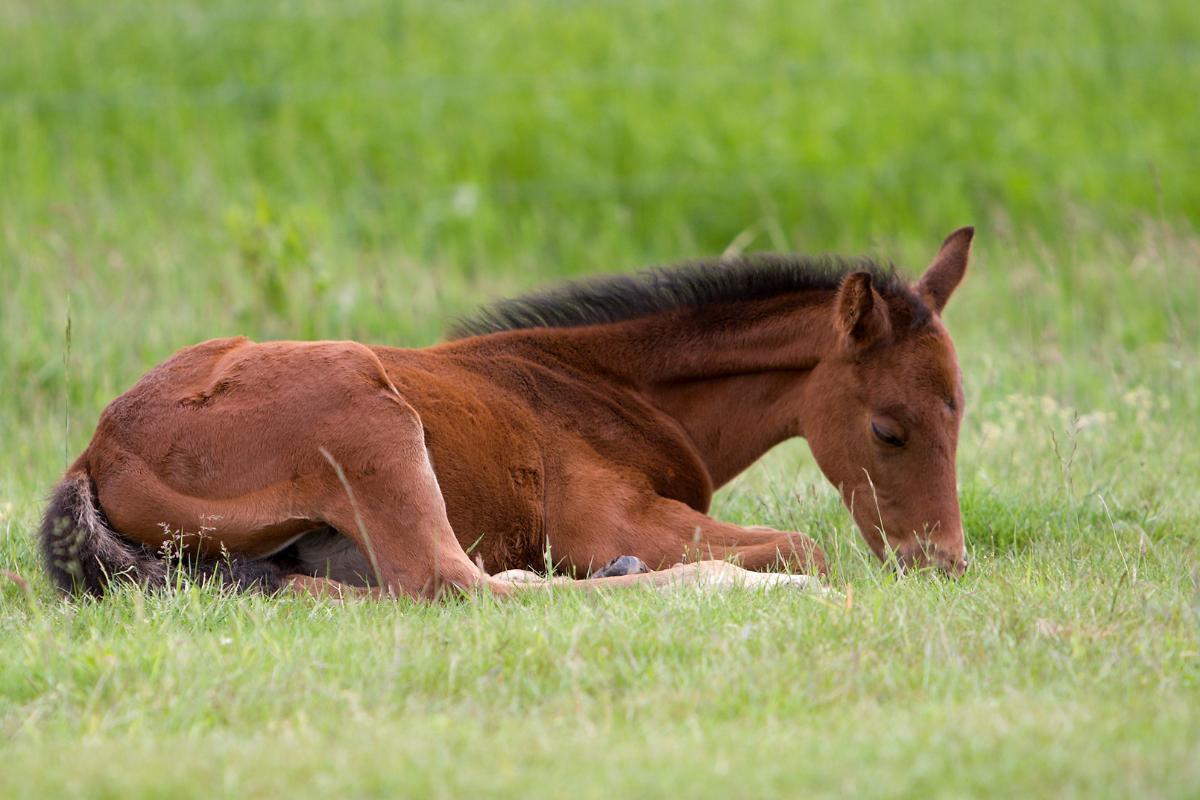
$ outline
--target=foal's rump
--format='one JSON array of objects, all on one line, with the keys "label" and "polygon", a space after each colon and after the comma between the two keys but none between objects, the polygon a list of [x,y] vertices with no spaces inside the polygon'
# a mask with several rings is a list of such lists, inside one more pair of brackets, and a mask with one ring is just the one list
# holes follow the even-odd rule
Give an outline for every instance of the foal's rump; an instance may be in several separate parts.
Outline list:
[{"label": "foal's rump", "polygon": [[[358,438],[369,442],[370,404],[399,398],[374,354],[361,344],[336,342],[255,344],[244,339],[223,339],[184,349],[150,372],[105,410],[90,444],[54,492],[41,529],[42,549],[53,580],[61,590],[102,594],[110,579],[125,578],[153,586],[167,581],[170,559],[202,574],[218,573],[236,586],[274,589],[281,576],[279,564],[266,560],[321,526],[320,501],[329,495],[333,471],[321,452],[328,442],[348,440],[347,432],[362,429]],[[369,468],[370,454],[342,450],[335,453],[350,472]]]},{"label": "foal's rump", "polygon": [[239,557],[231,554],[215,557],[179,550],[169,553],[130,539],[113,529],[97,503],[91,479],[84,471],[74,469],[54,489],[39,532],[40,548],[51,581],[61,592],[102,596],[113,581],[130,581],[153,589],[167,586],[174,575],[181,571],[193,578],[218,577],[223,584],[242,590],[276,591],[282,586],[283,570],[273,561]]}]

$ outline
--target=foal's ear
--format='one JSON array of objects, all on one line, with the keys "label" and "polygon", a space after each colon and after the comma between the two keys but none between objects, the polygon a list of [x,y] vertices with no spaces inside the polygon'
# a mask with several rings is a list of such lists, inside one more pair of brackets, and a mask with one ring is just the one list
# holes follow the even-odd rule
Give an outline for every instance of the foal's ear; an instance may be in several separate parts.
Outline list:
[{"label": "foal's ear", "polygon": [[856,348],[869,346],[887,337],[891,328],[886,303],[874,288],[871,274],[867,272],[854,272],[844,278],[839,288],[835,305],[835,325]]},{"label": "foal's ear", "polygon": [[940,313],[965,274],[967,267],[974,228],[969,226],[956,230],[946,238],[937,254],[918,283],[917,290],[932,306],[936,312]]}]

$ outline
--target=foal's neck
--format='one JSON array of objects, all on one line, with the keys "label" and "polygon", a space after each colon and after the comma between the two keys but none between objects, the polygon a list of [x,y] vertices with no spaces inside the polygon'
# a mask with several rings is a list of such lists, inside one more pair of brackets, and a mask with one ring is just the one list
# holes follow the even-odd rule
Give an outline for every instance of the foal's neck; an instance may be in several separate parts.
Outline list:
[{"label": "foal's neck", "polygon": [[696,310],[680,310],[622,322],[579,328],[559,329],[543,334],[545,344],[554,343],[555,356],[633,391],[674,420],[686,432],[709,473],[714,488],[724,484],[781,441],[803,434],[802,395],[809,374],[835,343],[831,321],[833,292],[812,291],[764,300],[733,303]]}]

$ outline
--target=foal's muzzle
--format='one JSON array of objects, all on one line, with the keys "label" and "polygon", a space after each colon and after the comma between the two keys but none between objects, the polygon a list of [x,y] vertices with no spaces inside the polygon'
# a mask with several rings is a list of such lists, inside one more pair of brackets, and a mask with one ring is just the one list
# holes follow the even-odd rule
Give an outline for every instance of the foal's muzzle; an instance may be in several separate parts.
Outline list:
[{"label": "foal's muzzle", "polygon": [[905,571],[912,569],[936,568],[954,577],[961,577],[968,568],[969,560],[964,550],[954,552],[941,548],[936,545],[918,543],[913,546],[902,548],[897,553],[900,568]]}]

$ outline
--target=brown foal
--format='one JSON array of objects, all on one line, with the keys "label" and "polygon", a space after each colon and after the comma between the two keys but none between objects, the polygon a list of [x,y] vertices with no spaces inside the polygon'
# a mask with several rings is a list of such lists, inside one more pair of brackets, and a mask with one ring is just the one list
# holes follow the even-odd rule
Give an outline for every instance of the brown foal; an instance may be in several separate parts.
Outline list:
[{"label": "brown foal", "polygon": [[339,592],[346,585],[431,599],[449,587],[510,593],[524,586],[490,575],[506,569],[552,566],[570,575],[583,575],[621,555],[637,556],[652,572],[574,581],[582,587],[671,582],[696,573],[729,574],[728,561],[750,571],[824,572],[824,556],[808,535],[723,523],[706,515],[713,492],[782,440],[804,436],[823,472],[839,490],[872,552],[906,566],[933,564],[957,575],[967,567],[955,478],[955,451],[963,404],[960,370],[940,313],[965,272],[973,230],[951,233],[921,279],[913,286],[870,261],[773,256],[730,259],[578,284],[498,305],[461,328],[459,337],[423,350],[376,347],[350,342],[252,342],[243,338],[211,340],[177,352],[105,408],[90,444],[56,488],[40,534],[50,576],[61,589],[102,595],[108,582],[122,578],[161,585],[173,562],[217,572],[241,586]]}]

